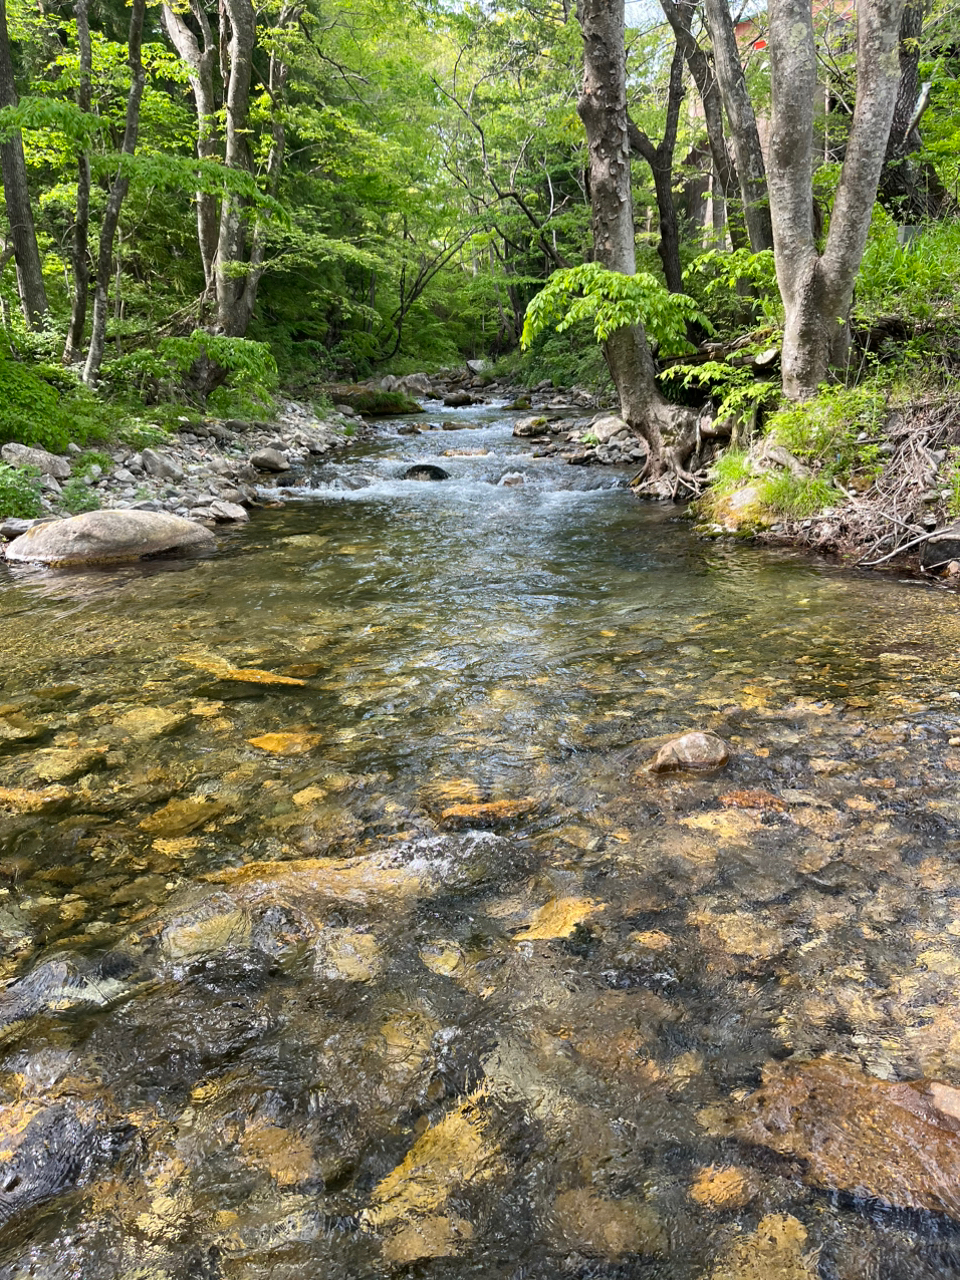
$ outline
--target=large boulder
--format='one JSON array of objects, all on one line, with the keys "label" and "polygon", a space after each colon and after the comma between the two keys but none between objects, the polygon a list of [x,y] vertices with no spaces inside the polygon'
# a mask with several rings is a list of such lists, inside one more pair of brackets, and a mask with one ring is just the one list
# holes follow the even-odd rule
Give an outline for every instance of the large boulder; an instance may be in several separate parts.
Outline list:
[{"label": "large boulder", "polygon": [[72,517],[35,526],[9,544],[6,550],[6,560],[17,562],[37,562],[55,566],[111,563],[134,560],[168,551],[212,549],[217,541],[211,531],[193,522],[170,514],[140,510],[107,510],[88,512]]},{"label": "large boulder", "polygon": [[0,451],[0,459],[15,467],[35,467],[43,476],[51,476],[59,480],[68,479],[72,473],[71,465],[68,459],[51,453],[41,448],[34,448],[13,442],[4,445]]},{"label": "large boulder", "polygon": [[623,419],[615,415],[606,415],[593,422],[586,433],[594,436],[598,443],[605,444],[621,433],[629,432],[629,427]]}]

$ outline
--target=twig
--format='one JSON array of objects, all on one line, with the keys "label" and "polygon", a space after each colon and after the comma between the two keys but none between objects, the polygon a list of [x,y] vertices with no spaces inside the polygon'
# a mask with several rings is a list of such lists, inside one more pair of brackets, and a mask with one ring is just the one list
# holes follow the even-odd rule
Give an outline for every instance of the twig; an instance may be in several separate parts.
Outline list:
[{"label": "twig", "polygon": [[858,561],[857,567],[874,567],[913,547],[925,542],[929,540],[942,530],[935,529],[929,533],[923,535],[906,544],[902,544],[886,555],[874,561]]}]

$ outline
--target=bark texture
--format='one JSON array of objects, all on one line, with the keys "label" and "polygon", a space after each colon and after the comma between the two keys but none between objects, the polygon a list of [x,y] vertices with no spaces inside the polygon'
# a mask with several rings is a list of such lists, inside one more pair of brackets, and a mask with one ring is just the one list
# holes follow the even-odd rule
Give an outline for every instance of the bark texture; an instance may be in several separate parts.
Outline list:
[{"label": "bark texture", "polygon": [[[29,327],[36,328],[41,325],[48,309],[29,191],[21,134],[17,130],[9,140],[0,144],[0,160],[6,209],[16,266],[19,292],[24,316]],[[18,102],[7,23],[5,0],[0,0],[0,107],[16,107]]]},{"label": "bark texture", "polygon": [[[226,91],[225,164],[232,170],[252,172],[252,160],[248,140],[250,89],[256,33],[256,17],[251,0],[222,0],[221,46],[225,43],[224,76]],[[246,245],[248,230],[248,212],[245,201],[238,193],[225,191],[222,199],[214,268],[217,309],[217,330],[229,336],[244,337],[249,319],[246,304]]]},{"label": "bark texture", "polygon": [[860,0],[857,9],[857,96],[849,139],[824,250],[819,253],[813,224],[814,106],[817,90],[817,72],[811,0],[771,0],[769,11],[773,102],[770,150],[769,185],[777,276],[786,314],[782,358],[784,393],[797,401],[813,395],[826,376],[830,363],[843,364],[849,344],[847,322],[856,274],[862,258],[890,130],[899,79],[897,49],[902,0]]},{"label": "bark texture", "polygon": [[[89,295],[90,266],[89,259],[89,225],[91,174],[89,156],[85,150],[80,154],[77,164],[77,204],[73,234],[72,258],[74,275],[74,294],[70,321],[63,356],[64,363],[71,363],[80,359],[83,346]],[[80,75],[76,102],[83,113],[90,113],[92,103],[92,52],[89,21],[89,0],[77,0],[75,11],[79,58]]]},{"label": "bark texture", "polygon": [[90,343],[83,373],[83,381],[91,387],[98,383],[105,346],[109,287],[113,263],[113,253],[121,209],[129,187],[129,177],[124,166],[124,158],[135,154],[139,129],[141,103],[145,84],[145,72],[142,59],[142,43],[146,0],[133,0],[130,20],[128,46],[128,62],[131,72],[131,86],[128,94],[124,133],[121,145],[121,162],[110,189],[100,230]]},{"label": "bark texture", "polygon": [[[218,49],[201,0],[191,0],[190,11],[199,35],[190,27],[184,13],[164,3],[163,10],[164,26],[177,52],[188,68],[189,81],[194,98],[198,126],[197,153],[200,160],[213,160],[219,155],[220,140],[217,119],[218,103],[214,79]],[[198,240],[205,281],[205,301],[211,301],[215,294],[215,260],[218,236],[218,204],[216,196],[211,192],[198,191],[196,197]]]},{"label": "bark texture", "polygon": [[773,233],[767,193],[765,165],[754,111],[748,94],[729,6],[726,0],[705,0],[705,13],[713,50],[713,54],[719,88],[728,120],[743,202],[743,211],[752,250],[757,252],[773,247]]},{"label": "bark texture", "polygon": [[[577,109],[586,129],[589,161],[589,183],[595,259],[609,270],[631,275],[636,273],[635,238],[631,189],[631,155],[626,92],[624,0],[578,0],[577,11],[584,43],[584,79]],[[641,324],[617,329],[604,344],[604,353],[619,396],[622,417],[644,437],[648,447],[648,473],[655,477],[662,473],[664,462],[664,430],[679,424],[687,416],[665,402],[656,386],[652,355]]]},{"label": "bark texture", "polygon": [[733,248],[750,247],[743,215],[739,178],[727,145],[723,120],[723,107],[716,75],[710,60],[693,33],[694,5],[691,0],[661,0],[662,9],[672,29],[678,46],[682,51],[701,100],[708,141],[714,169],[727,213],[728,228]]},{"label": "bark texture", "polygon": [[925,0],[907,0],[902,13],[899,37],[899,60],[900,76],[894,112],[879,185],[878,198],[895,219],[905,223],[918,223],[929,219],[957,215],[956,202],[944,186],[932,165],[916,156],[923,146],[918,124],[927,104],[930,85],[921,86],[919,81],[920,41],[926,9]]},{"label": "bark texture", "polygon": [[658,212],[660,236],[658,251],[663,267],[667,288],[673,293],[683,292],[682,270],[679,249],[679,232],[673,188],[673,170],[680,110],[685,94],[683,82],[684,55],[678,44],[675,50],[671,65],[668,91],[666,120],[663,137],[658,146],[628,118],[628,130],[632,150],[648,162],[653,176]]}]

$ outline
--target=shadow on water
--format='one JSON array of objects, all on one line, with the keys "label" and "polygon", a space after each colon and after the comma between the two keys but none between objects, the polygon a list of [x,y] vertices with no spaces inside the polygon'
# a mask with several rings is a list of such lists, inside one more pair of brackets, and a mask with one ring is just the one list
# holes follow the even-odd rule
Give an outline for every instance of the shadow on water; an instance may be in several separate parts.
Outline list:
[{"label": "shadow on water", "polygon": [[[442,411],[463,429],[399,436],[394,425],[334,464],[323,464],[208,558],[81,574],[0,571],[0,976],[0,1278],[210,1278],[522,1277],[913,1278],[958,1275],[951,1088],[960,1085],[960,873],[960,621],[955,598],[861,577],[790,554],[697,541],[676,509],[636,503],[625,470],[570,467],[514,437],[503,410]],[[666,737],[698,727],[725,737],[733,757],[723,772],[656,776],[643,767]],[[934,1124],[927,1094],[882,1091],[919,1078],[943,1082]],[[422,463],[450,473],[442,482],[403,481],[404,470]]]}]

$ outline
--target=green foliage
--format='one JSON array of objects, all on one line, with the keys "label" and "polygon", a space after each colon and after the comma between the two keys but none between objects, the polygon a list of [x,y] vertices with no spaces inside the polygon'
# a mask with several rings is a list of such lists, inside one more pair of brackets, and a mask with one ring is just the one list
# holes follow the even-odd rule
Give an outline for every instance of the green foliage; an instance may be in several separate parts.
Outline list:
[{"label": "green foliage", "polygon": [[41,513],[41,492],[39,482],[39,473],[33,468],[17,468],[0,461],[0,518],[11,517],[30,519],[38,517]]},{"label": "green foliage", "polygon": [[335,403],[342,403],[359,413],[371,416],[381,416],[400,415],[420,412],[420,405],[409,396],[401,392],[377,390],[358,386],[340,386],[331,387],[331,396]]},{"label": "green foliage", "polygon": [[816,397],[800,404],[782,409],[770,418],[769,433],[799,459],[815,466],[822,479],[847,482],[855,475],[869,482],[877,475],[882,465],[879,449],[880,437],[888,412],[887,389],[876,379],[854,387],[822,387]]},{"label": "green foliage", "polygon": [[856,287],[855,315],[862,323],[893,314],[904,316],[914,323],[955,311],[957,285],[960,280],[960,224],[954,221],[932,224],[918,233],[907,244],[899,245],[897,238],[897,228],[890,217],[878,207],[875,212]]},{"label": "green foliage", "polygon": [[760,501],[776,515],[790,519],[799,519],[811,516],[827,507],[843,500],[841,493],[822,476],[797,477],[786,471],[779,470],[764,474],[758,482]]},{"label": "green foliage", "polygon": [[[153,348],[143,347],[105,363],[104,375],[120,391],[134,391],[151,399],[171,401],[185,396],[197,403],[207,403],[212,411],[227,416],[239,416],[269,409],[278,381],[276,362],[268,346],[263,343],[196,330],[187,337],[165,337]],[[226,374],[226,385],[210,390],[207,376],[215,368]]]},{"label": "green foliage", "polygon": [[747,482],[752,476],[748,450],[738,449],[727,449],[712,463],[709,474],[712,487],[717,493],[732,492]]},{"label": "green foliage", "polygon": [[73,476],[63,484],[60,503],[72,516],[88,511],[98,510],[101,505],[99,497],[79,476]]},{"label": "green foliage", "polygon": [[[590,323],[581,321],[560,332],[553,329],[546,329],[536,337],[528,349],[514,351],[500,358],[497,363],[497,374],[531,387],[548,378],[556,388],[580,386],[599,394],[607,392],[612,385],[601,347],[596,343]],[[529,402],[524,405],[518,403],[518,408],[530,408]]]},{"label": "green foliage", "polygon": [[669,366],[660,373],[661,381],[677,384],[686,391],[696,387],[708,392],[716,401],[716,416],[721,419],[747,420],[757,410],[775,407],[782,398],[779,383],[756,378],[750,369],[721,361],[706,361],[697,365],[681,363]]},{"label": "green foliage", "polygon": [[582,321],[591,322],[596,342],[604,342],[616,329],[637,324],[643,325],[649,337],[665,355],[676,355],[693,350],[686,336],[687,325],[696,322],[711,333],[713,327],[691,298],[683,294],[672,294],[649,273],[641,272],[633,276],[611,271],[594,262],[556,271],[527,307],[521,344],[526,349],[539,333],[551,326],[561,332]]},{"label": "green foliage", "polygon": [[88,475],[94,466],[99,466],[104,474],[108,473],[114,465],[113,460],[108,454],[98,451],[90,450],[84,452],[72,461],[72,469],[74,477],[82,477]]},{"label": "green foliage", "polygon": [[0,443],[15,441],[31,446],[41,447],[56,452],[63,452],[70,438],[66,422],[60,408],[60,397],[56,390],[35,366],[0,357]]},{"label": "green foliage", "polygon": [[697,257],[684,271],[683,279],[690,292],[701,304],[716,327],[724,329],[762,320],[779,327],[783,322],[783,309],[776,277],[773,251],[769,250],[753,253],[746,248],[733,251],[712,250]]},{"label": "green foliage", "polygon": [[941,473],[950,491],[947,506],[950,516],[955,519],[960,519],[960,447],[954,446],[948,452],[948,456],[942,468]]}]

